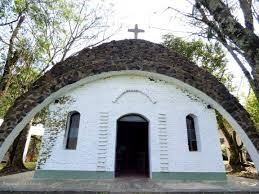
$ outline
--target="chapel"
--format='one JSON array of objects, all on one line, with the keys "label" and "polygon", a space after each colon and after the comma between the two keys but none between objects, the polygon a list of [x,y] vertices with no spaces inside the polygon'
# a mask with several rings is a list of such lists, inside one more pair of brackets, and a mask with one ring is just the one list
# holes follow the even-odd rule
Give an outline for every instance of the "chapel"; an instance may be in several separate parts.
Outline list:
[{"label": "chapel", "polygon": [[213,75],[186,59],[181,54],[166,48],[162,45],[139,39],[131,39],[107,42],[92,48],[86,48],[54,66],[33,84],[29,90],[15,101],[14,105],[8,110],[3,123],[0,127],[0,161],[15,139],[26,125],[38,113],[45,108],[49,109],[44,132],[42,144],[34,179],[117,179],[123,177],[139,177],[158,180],[225,180],[226,176],[221,152],[216,115],[216,111],[225,118],[241,138],[253,161],[257,170],[259,170],[259,136],[247,112],[234,96]]},{"label": "chapel", "polygon": [[[165,74],[137,70],[108,71],[93,78],[80,80],[73,89],[68,89],[64,92],[49,105],[49,114],[37,170],[34,178],[58,178],[101,179],[113,179],[119,177],[146,177],[152,179],[206,179],[219,180],[225,178],[225,173],[220,146],[215,110],[203,99],[198,97],[192,89],[184,87],[179,81],[169,79]],[[136,65],[143,65],[148,62],[144,60]],[[127,65],[122,59],[121,64]]]},{"label": "chapel", "polygon": [[82,83],[76,88],[66,93],[49,106],[48,126],[46,127],[39,164],[40,169],[36,172],[39,176],[45,174],[50,177],[55,176],[62,172],[66,176],[74,176],[84,178],[111,178],[123,176],[143,176],[153,178],[174,178],[206,175],[206,178],[219,178],[224,176],[224,168],[221,153],[216,119],[214,109],[209,108],[207,104],[189,92],[172,83],[166,81],[161,78],[145,74],[139,75],[132,72],[120,74],[111,74],[106,78],[101,78],[86,84]]}]

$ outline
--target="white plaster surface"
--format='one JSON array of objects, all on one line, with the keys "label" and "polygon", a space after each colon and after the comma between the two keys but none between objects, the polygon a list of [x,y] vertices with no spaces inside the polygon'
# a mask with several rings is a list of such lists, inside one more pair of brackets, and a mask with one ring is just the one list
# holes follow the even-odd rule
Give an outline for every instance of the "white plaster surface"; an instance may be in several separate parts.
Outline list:
[{"label": "white plaster surface", "polygon": [[[150,172],[224,172],[224,168],[221,153],[215,113],[213,109],[208,109],[206,104],[199,99],[182,90],[176,86],[165,82],[166,81],[151,80],[147,77],[130,75],[118,75],[88,83],[80,86],[66,93],[65,96],[70,96],[75,100],[71,104],[62,110],[57,104],[50,104],[50,111],[77,111],[81,113],[77,146],[77,150],[68,150],[64,149],[65,129],[60,132],[51,152],[51,156],[41,168],[43,170],[69,170],[98,171],[99,154],[99,135],[101,123],[100,119],[102,115],[106,115],[108,119],[106,150],[102,153],[105,157],[103,161],[103,167],[102,171],[114,171],[115,165],[116,127],[116,122],[118,118],[126,114],[135,113],[140,114],[149,120],[149,136]],[[197,116],[196,129],[199,150],[196,152],[189,152],[188,147],[186,124],[185,118],[189,113]],[[168,162],[166,167],[161,166],[161,143],[159,135],[159,115],[164,115],[166,126],[166,150]],[[47,140],[49,129],[45,129],[45,140]]]}]

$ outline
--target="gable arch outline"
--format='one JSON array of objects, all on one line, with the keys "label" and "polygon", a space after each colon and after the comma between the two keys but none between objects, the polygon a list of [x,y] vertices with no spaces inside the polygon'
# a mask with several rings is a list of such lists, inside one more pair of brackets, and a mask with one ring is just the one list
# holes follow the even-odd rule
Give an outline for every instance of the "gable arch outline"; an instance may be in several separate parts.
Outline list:
[{"label": "gable arch outline", "polygon": [[146,97],[151,103],[156,104],[157,102],[156,100],[152,99],[149,95],[142,91],[137,89],[128,89],[124,91],[119,95],[115,98],[116,99],[111,102],[116,103],[119,101],[120,97],[121,99],[125,94],[130,93],[139,93]]},{"label": "gable arch outline", "polygon": [[249,115],[235,97],[229,93],[225,86],[209,73],[195,65],[175,52],[166,48],[161,45],[138,39],[136,40],[128,40],[114,41],[100,45],[91,49],[87,48],[82,50],[75,56],[70,57],[64,61],[57,64],[34,83],[28,92],[19,97],[8,111],[0,128],[0,161],[11,144],[26,124],[29,121],[44,107],[68,91],[87,82],[89,82],[118,75],[130,75],[130,74],[148,77],[152,79],[163,80],[181,87],[200,98],[223,115],[237,132],[244,143],[255,164],[258,171],[259,169],[259,156],[257,151],[259,150],[259,135],[250,118]]},{"label": "gable arch outline", "polygon": [[97,75],[92,76],[82,79],[76,83],[72,84],[66,86],[54,93],[53,93],[40,104],[33,109],[16,127],[11,134],[7,137],[5,141],[2,145],[0,152],[0,159],[2,159],[12,142],[15,138],[20,132],[27,123],[41,110],[46,106],[58,98],[81,85],[83,85],[101,79],[107,78],[112,76],[129,75],[142,76],[147,77],[151,77],[154,79],[159,79],[175,85],[183,89],[185,89],[197,96],[209,104],[215,109],[218,110],[237,132],[244,143],[251,157],[255,164],[257,171],[259,166],[259,156],[256,149],[253,144],[240,125],[236,121],[223,107],[210,97],[205,94],[197,89],[181,81],[174,78],[159,74],[155,73],[141,71],[133,70],[127,70],[123,71],[114,71]]}]

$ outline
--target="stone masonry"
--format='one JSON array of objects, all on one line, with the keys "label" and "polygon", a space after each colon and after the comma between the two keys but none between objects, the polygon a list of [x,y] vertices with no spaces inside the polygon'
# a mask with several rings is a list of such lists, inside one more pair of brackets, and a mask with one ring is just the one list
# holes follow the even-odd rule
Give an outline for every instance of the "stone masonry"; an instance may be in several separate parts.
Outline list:
[{"label": "stone masonry", "polygon": [[14,105],[9,109],[0,128],[0,145],[4,142],[6,137],[10,134],[17,124],[21,122],[28,113],[36,106],[44,101],[47,97],[65,86],[76,82],[83,78],[94,75],[100,74],[104,72],[127,70],[136,70],[159,73],[178,79],[194,87],[208,95],[217,102],[227,111],[228,111],[244,130],[255,146],[259,151],[259,136],[248,114],[235,97],[229,93],[225,86],[219,82],[216,78],[206,71],[200,68],[177,53],[168,49],[161,45],[152,43],[144,40],[122,40],[120,41],[114,41],[106,43],[91,49],[87,48],[80,51],[77,55],[70,57],[64,61],[57,64],[43,76],[37,80],[29,90],[15,101]]}]

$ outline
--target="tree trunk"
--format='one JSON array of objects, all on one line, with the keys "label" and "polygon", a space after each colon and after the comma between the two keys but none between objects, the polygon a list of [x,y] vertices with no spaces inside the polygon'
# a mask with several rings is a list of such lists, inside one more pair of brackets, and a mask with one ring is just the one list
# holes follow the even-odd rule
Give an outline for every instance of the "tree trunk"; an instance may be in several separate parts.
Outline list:
[{"label": "tree trunk", "polygon": [[31,138],[31,146],[32,144],[31,148],[32,146],[31,150],[32,149],[30,153],[29,154],[29,161],[32,162],[35,156],[36,151],[34,150],[36,150],[37,142],[37,138],[33,137],[32,135]]},{"label": "tree trunk", "polygon": [[28,133],[31,126],[31,122],[26,125],[26,126],[15,140],[12,146],[10,153],[9,160],[7,163],[7,164],[3,170],[14,171],[19,171],[25,169],[26,169],[23,162],[23,155],[24,149],[26,142]]},{"label": "tree trunk", "polygon": [[233,141],[233,145],[230,145],[229,147],[230,153],[229,164],[231,167],[233,172],[239,172],[243,170],[245,170],[245,169],[242,162],[244,161],[242,156],[242,152],[241,148],[243,148],[237,144],[235,140],[236,140],[236,135],[235,131],[233,131],[233,135],[231,137]]},{"label": "tree trunk", "polygon": [[[222,115],[217,114],[217,118],[219,127],[220,129],[223,133],[227,140],[229,145],[229,149],[228,147],[230,153],[229,160],[229,164],[232,169],[233,172],[239,172],[245,169],[244,168],[242,161],[241,163],[241,160],[244,160],[242,156],[242,152],[241,150],[243,146],[243,144],[240,145],[240,147],[237,143],[236,138],[236,132],[234,131],[232,132],[228,130],[224,123],[224,121]],[[233,135],[230,134],[233,133]]]},{"label": "tree trunk", "polygon": [[[251,18],[251,4],[247,1],[240,0],[241,6],[244,16],[246,27],[242,26],[231,13],[230,9],[223,1],[219,0],[196,0],[196,5],[200,11],[201,9],[201,5],[208,10],[210,14],[215,20],[210,23],[216,23],[217,29],[219,29],[221,34],[222,34],[229,40],[238,48],[242,51],[242,55],[246,60],[250,66],[252,70],[253,82],[252,89],[253,89],[257,99],[259,100],[259,38],[253,30],[253,21]],[[203,9],[202,11],[204,14],[205,12]],[[208,26],[208,22],[204,22],[207,24]]]},{"label": "tree trunk", "polygon": [[20,30],[25,19],[25,16],[20,16],[16,26],[13,31],[11,37],[9,41],[9,46],[7,54],[7,58],[3,69],[3,73],[0,80],[0,97],[4,95],[4,94],[7,90],[10,84],[11,76],[11,72],[14,65],[15,67],[15,65],[19,59],[20,55],[19,51],[18,51],[14,48],[15,42],[15,38],[16,40],[19,30]]}]

